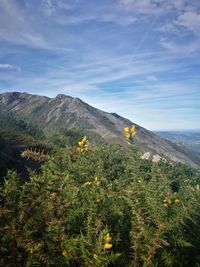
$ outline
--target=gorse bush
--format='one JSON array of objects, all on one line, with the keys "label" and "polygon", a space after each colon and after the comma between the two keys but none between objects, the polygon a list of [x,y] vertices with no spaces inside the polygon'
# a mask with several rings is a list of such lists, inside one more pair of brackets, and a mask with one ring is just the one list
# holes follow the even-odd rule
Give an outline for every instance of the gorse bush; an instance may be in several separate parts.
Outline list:
[{"label": "gorse bush", "polygon": [[30,173],[30,180],[22,184],[15,173],[9,172],[1,189],[0,229],[1,247],[0,266],[17,266],[21,267],[38,266],[84,266],[89,267],[118,266],[128,266],[132,267],[143,266],[184,266],[199,266],[200,260],[200,228],[199,223],[200,181],[195,172],[179,164],[173,166],[165,162],[155,163],[141,159],[133,145],[127,149],[117,146],[98,147],[92,150],[86,138],[83,138],[75,148],[64,148],[53,154],[42,167],[40,174]]}]

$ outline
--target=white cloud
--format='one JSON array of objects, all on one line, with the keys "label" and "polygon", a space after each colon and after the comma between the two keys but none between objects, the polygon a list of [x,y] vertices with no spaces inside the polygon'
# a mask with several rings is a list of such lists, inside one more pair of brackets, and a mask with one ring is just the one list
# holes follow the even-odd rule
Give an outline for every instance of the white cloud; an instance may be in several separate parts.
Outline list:
[{"label": "white cloud", "polygon": [[178,32],[179,32],[177,27],[172,23],[167,23],[163,24],[158,27],[158,31],[160,31],[165,34],[168,33],[178,34]]},{"label": "white cloud", "polygon": [[106,22],[111,22],[121,25],[125,25],[123,26],[134,24],[138,19],[132,15],[128,15],[130,16],[119,14],[112,13],[108,14],[103,14],[103,15],[99,17],[99,20]]},{"label": "white cloud", "polygon": [[44,12],[45,13],[49,15],[50,15],[60,10],[67,11],[72,10],[74,6],[76,3],[76,1],[70,2],[71,1],[59,0],[42,0],[41,5],[42,8]]},{"label": "white cloud", "polygon": [[[47,71],[36,76],[32,74],[27,75],[23,73],[23,76],[19,77],[15,77],[11,78],[8,74],[7,80],[20,87],[23,83],[24,89],[29,88],[47,88],[47,90],[55,92],[68,90],[72,93],[78,94],[82,93],[87,94],[95,91],[99,92],[106,83],[114,83],[124,92],[128,88],[134,88],[135,84],[139,87],[147,88],[146,80],[142,77],[148,77],[148,79],[153,80],[157,79],[152,73],[162,74],[171,71],[181,69],[181,64],[172,63],[171,60],[176,58],[168,53],[158,52],[152,53],[143,53],[139,54],[114,57],[110,55],[107,59],[99,53],[96,54],[96,58],[87,56],[87,64],[81,64],[75,61],[72,66],[61,65],[52,67]],[[117,85],[118,82],[122,82],[122,86]],[[4,74],[4,82],[6,78]],[[0,82],[3,81],[1,77]]]},{"label": "white cloud", "polygon": [[177,12],[177,13],[186,11],[187,10],[194,10],[197,6],[199,7],[200,6],[198,2],[198,0],[118,0],[120,5],[126,9],[128,11],[130,11],[136,13],[152,15],[155,14],[161,14],[165,15],[170,12]]},{"label": "white cloud", "polygon": [[[178,14],[176,14],[176,16],[172,21],[162,25],[157,28],[157,30],[162,32],[165,35],[160,38],[160,42],[162,46],[176,53],[186,53],[186,54],[190,53],[199,52],[200,50],[200,13],[197,12],[197,10],[191,10],[187,10]],[[173,34],[173,38],[170,39],[168,34]]]},{"label": "white cloud", "polygon": [[158,80],[156,76],[150,75],[145,77],[147,78],[146,79],[150,80],[151,81],[157,81]]},{"label": "white cloud", "polygon": [[[149,14],[162,13],[164,12],[164,8],[165,6],[165,11],[168,11],[166,10],[166,6],[168,7],[169,9],[169,5],[166,5],[166,3],[166,1],[160,0],[162,1],[144,0],[119,0],[120,5],[129,11],[131,10],[132,12],[144,14]],[[169,4],[169,1],[168,2]]]},{"label": "white cloud", "polygon": [[134,16],[133,15],[121,14],[113,12],[106,12],[108,13],[94,14],[90,14],[74,16],[70,15],[58,16],[60,17],[55,18],[57,23],[61,25],[68,25],[79,24],[87,22],[95,22],[93,21],[102,22],[113,23],[126,26],[129,25],[134,24],[137,20],[138,19]]},{"label": "white cloud", "polygon": [[40,33],[39,29],[37,24],[38,22],[36,18],[32,22],[30,18],[32,16],[17,5],[16,1],[10,0],[0,0],[0,39],[8,42],[12,44],[23,44],[28,45],[32,47],[37,47],[48,48],[49,45]]},{"label": "white cloud", "polygon": [[22,70],[18,67],[8,64],[0,64],[0,70],[14,70],[19,71]]},{"label": "white cloud", "polygon": [[193,87],[185,85],[184,82],[164,82],[158,84],[149,86],[148,90],[144,87],[130,88],[126,91],[115,93],[102,92],[100,91],[91,96],[92,95],[84,95],[82,99],[98,108],[111,112],[116,112],[121,115],[130,119],[134,122],[151,129],[156,129],[161,128],[165,129],[170,128],[185,128],[185,121],[187,117],[192,125],[187,125],[188,129],[194,127],[195,121],[199,114],[188,116],[189,111],[195,109],[194,105],[198,105],[199,99],[197,93]]},{"label": "white cloud", "polygon": [[125,9],[129,14],[130,12],[135,14],[139,13],[140,14],[155,14],[163,12],[162,8],[156,3],[151,0],[119,0],[119,3],[121,7]]},{"label": "white cloud", "polygon": [[50,14],[52,14],[55,10],[55,8],[53,4],[52,0],[42,0],[42,6],[45,12],[45,13]]},{"label": "white cloud", "polygon": [[189,30],[193,32],[195,34],[199,36],[200,36],[200,13],[197,13],[197,11],[187,11],[180,15],[179,15],[177,19],[174,23],[176,25],[184,27]]},{"label": "white cloud", "polygon": [[120,0],[120,3],[125,6],[132,6],[138,8],[149,8],[156,7],[156,5],[150,0]]},{"label": "white cloud", "polygon": [[169,50],[174,53],[178,55],[188,56],[190,54],[194,53],[198,53],[200,50],[200,42],[199,40],[193,41],[190,42],[186,44],[187,43],[182,43],[182,44],[174,42],[169,40],[164,40],[164,38],[161,42],[161,45],[168,50]]}]

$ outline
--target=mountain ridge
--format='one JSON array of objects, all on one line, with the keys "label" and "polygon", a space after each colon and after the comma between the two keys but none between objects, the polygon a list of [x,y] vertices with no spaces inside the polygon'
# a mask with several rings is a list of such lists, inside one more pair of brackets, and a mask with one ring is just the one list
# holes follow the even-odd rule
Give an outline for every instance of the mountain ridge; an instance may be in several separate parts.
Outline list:
[{"label": "mountain ridge", "polygon": [[47,136],[56,131],[62,127],[66,127],[70,128],[74,127],[88,132],[88,134],[99,136],[103,140],[108,143],[118,143],[126,145],[123,132],[123,128],[128,126],[129,128],[132,124],[136,125],[137,134],[135,140],[136,144],[141,152],[142,153],[149,151],[154,154],[158,154],[170,160],[188,164],[194,167],[197,167],[199,163],[197,158],[192,155],[190,151],[183,146],[178,145],[170,141],[163,138],[133,122],[115,113],[106,112],[91,106],[80,99],[76,97],[67,96],[63,94],[58,94],[54,99],[46,96],[33,95],[25,92],[24,93],[18,92],[8,92],[0,94],[0,104],[2,109],[6,112],[13,113],[17,116],[30,121],[42,129]]}]

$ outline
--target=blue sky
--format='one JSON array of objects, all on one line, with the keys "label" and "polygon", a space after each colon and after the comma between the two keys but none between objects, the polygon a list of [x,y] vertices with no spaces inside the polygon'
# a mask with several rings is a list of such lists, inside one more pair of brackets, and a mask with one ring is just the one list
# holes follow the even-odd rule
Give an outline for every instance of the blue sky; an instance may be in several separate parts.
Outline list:
[{"label": "blue sky", "polygon": [[53,97],[60,93],[78,97],[96,107],[109,112],[115,112],[151,130],[184,129],[200,129],[200,0],[194,0],[55,0],[0,0],[0,92],[11,91],[22,91]]}]

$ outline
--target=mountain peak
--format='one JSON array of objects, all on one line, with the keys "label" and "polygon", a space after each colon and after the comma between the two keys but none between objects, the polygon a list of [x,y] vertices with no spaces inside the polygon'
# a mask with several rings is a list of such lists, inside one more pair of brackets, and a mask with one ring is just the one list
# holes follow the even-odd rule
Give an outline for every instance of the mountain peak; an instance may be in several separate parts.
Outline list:
[{"label": "mountain peak", "polygon": [[127,145],[126,141],[124,137],[123,129],[128,126],[129,128],[132,124],[136,125],[136,133],[135,142],[141,152],[149,151],[154,154],[158,154],[165,158],[184,163],[188,163],[192,166],[198,166],[198,160],[191,156],[191,153],[181,146],[181,147],[153,133],[123,117],[115,113],[108,113],[93,107],[78,98],[69,96],[63,94],[59,94],[54,98],[49,98],[49,97],[16,92],[12,92],[8,93],[0,94],[0,105],[6,113],[11,112],[27,120],[36,125],[48,135],[50,135],[54,132],[59,130],[60,127],[75,128],[86,131],[88,135],[94,136],[109,143],[119,143],[125,145]]},{"label": "mountain peak", "polygon": [[58,99],[62,99],[66,98],[73,99],[73,97],[63,94],[59,94],[54,98]]},{"label": "mountain peak", "polygon": [[3,103],[1,104],[8,105],[17,99],[18,99],[21,94],[22,93],[16,92],[7,92],[3,94],[1,94],[1,99],[0,101]]}]

